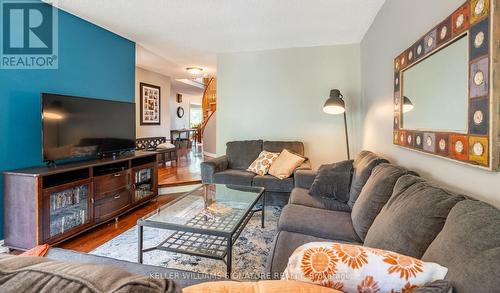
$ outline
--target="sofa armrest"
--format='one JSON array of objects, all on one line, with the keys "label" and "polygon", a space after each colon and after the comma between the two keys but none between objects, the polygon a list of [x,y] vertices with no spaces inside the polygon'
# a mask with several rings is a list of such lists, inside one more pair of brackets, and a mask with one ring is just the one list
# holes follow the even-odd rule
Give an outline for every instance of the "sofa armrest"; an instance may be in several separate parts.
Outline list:
[{"label": "sofa armrest", "polygon": [[311,186],[316,176],[317,172],[317,171],[310,170],[304,169],[299,169],[294,172],[295,187],[298,187],[306,189],[310,189]]},{"label": "sofa armrest", "polygon": [[213,183],[213,175],[218,172],[225,171],[228,167],[228,161],[227,156],[222,156],[217,158],[200,163],[202,182],[205,183]]},{"label": "sofa armrest", "polygon": [[65,249],[51,247],[48,252],[44,257],[52,260],[70,262],[75,262],[85,264],[103,265],[117,267],[130,273],[151,278],[171,279],[175,282],[176,292],[180,293],[183,288],[205,282],[210,282],[220,280],[226,280],[223,277],[210,275],[182,270],[172,269],[156,266],[141,264],[134,262],[125,261],[103,256],[88,254]]},{"label": "sofa armrest", "polygon": [[302,163],[296,170],[310,170],[312,169],[311,164],[309,159],[308,159]]}]

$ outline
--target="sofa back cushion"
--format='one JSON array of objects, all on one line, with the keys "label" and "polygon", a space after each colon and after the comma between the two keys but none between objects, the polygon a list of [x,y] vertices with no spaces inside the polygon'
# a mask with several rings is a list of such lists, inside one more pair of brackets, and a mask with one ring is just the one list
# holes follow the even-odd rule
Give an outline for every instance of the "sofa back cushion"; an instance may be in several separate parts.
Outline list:
[{"label": "sofa back cushion", "polygon": [[262,150],[263,146],[263,140],[249,140],[247,141],[231,141],[226,144],[226,153],[228,161],[228,168],[233,169],[246,170],[259,155]]},{"label": "sofa back cushion", "polygon": [[304,156],[304,146],[302,142],[298,141],[264,141],[263,144],[263,150],[270,152],[276,153],[280,153],[285,149],[286,149],[301,156]]},{"label": "sofa back cushion", "polygon": [[392,196],[375,219],[366,236],[364,244],[369,247],[378,248],[389,250],[417,258],[421,258],[428,247],[441,230],[451,209],[460,201],[465,199],[463,197],[452,193],[430,183],[419,177],[412,175],[404,175],[397,180]]},{"label": "sofa back cushion", "polygon": [[456,292],[475,292],[479,293],[498,292],[500,285],[498,266],[500,265],[500,210],[483,202],[472,200],[465,200],[456,204],[449,214],[442,231],[437,236],[423,255],[423,260],[436,262],[449,268],[446,279],[451,282]]},{"label": "sofa back cushion", "polygon": [[386,163],[382,163],[374,168],[371,175],[363,187],[359,196],[353,206],[351,216],[354,228],[360,239],[364,241],[367,233],[373,222],[391,196],[395,185],[398,179],[402,176],[408,174],[418,175],[402,167],[396,166]]},{"label": "sofa back cushion", "polygon": [[152,293],[169,292],[179,292],[180,290],[173,281],[165,279],[157,279],[135,275],[115,267],[100,265],[53,261],[45,258],[28,256],[15,256],[2,254],[0,257],[0,292],[117,292],[148,292]]},{"label": "sofa back cushion", "polygon": [[360,193],[363,187],[372,173],[373,168],[382,163],[388,163],[387,159],[384,159],[369,151],[362,151],[353,162],[354,169],[352,179],[349,195],[349,200],[348,205],[352,208]]}]

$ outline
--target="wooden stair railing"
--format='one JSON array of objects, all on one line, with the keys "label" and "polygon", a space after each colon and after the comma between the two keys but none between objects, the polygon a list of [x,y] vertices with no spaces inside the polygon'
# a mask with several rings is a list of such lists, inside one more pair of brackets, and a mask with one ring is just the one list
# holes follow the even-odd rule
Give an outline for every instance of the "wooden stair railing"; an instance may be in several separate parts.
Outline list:
[{"label": "wooden stair railing", "polygon": [[204,78],[204,82],[206,86],[204,92],[202,100],[202,122],[198,129],[198,142],[201,142],[202,140],[203,133],[207,124],[209,120],[216,111],[216,78],[213,77],[209,78]]}]

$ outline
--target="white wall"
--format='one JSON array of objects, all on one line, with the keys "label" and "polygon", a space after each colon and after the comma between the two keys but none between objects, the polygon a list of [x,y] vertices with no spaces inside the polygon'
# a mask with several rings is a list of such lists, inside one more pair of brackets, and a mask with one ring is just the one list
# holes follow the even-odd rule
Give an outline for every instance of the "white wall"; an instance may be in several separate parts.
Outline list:
[{"label": "white wall", "polygon": [[322,107],[332,88],[339,88],[345,96],[349,114],[350,135],[353,153],[359,149],[359,123],[359,116],[351,113],[360,113],[359,105],[360,93],[360,56],[359,45],[344,45],[272,50],[266,51],[218,54],[217,61],[218,86],[217,91],[217,151],[219,155],[225,153],[225,143],[232,140],[253,139],[278,140],[299,140],[304,142],[306,154],[311,160],[314,168],[321,164],[346,159],[343,115],[332,116],[323,113]]},{"label": "white wall", "polygon": [[215,156],[217,152],[216,149],[216,141],[217,135],[216,131],[217,123],[217,112],[214,112],[208,121],[205,127],[203,135],[203,150],[205,155],[210,156]]},{"label": "white wall", "polygon": [[430,178],[447,186],[452,189],[489,202],[500,207],[500,173],[490,172],[481,170],[455,162],[449,161],[397,147],[392,144],[393,90],[393,59],[414,43],[429,30],[447,17],[465,1],[461,0],[448,0],[444,1],[426,0],[387,0],[361,44],[362,85],[363,91],[363,148],[384,154],[397,163],[418,171],[423,177]]},{"label": "white wall", "polygon": [[[171,81],[169,77],[153,72],[137,67],[136,68],[136,133],[136,137],[138,138],[162,136],[166,137],[170,137],[170,103]],[[161,125],[140,125],[140,84],[141,82],[155,85],[160,87],[161,100],[160,104],[161,110]]]},{"label": "white wall", "polygon": [[[190,127],[190,103],[201,104],[202,95],[197,95],[187,94],[177,91],[173,87],[170,95],[171,95],[170,113],[171,121],[171,129],[186,129]],[[184,110],[184,115],[182,118],[178,118],[177,113],[177,109],[180,105]],[[177,93],[182,94],[182,103],[177,103],[176,98]]]}]

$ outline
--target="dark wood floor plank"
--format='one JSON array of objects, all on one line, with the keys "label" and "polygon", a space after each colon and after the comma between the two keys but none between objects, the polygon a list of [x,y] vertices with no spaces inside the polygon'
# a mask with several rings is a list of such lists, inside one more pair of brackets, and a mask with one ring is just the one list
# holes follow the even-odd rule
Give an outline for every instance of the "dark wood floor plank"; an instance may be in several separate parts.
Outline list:
[{"label": "dark wood floor plank", "polygon": [[203,156],[201,147],[194,147],[188,154],[187,156],[181,156],[178,163],[168,162],[165,167],[160,167],[158,171],[159,181],[159,187],[168,187],[199,183],[201,182],[201,176],[200,163],[209,158],[210,157]]}]

